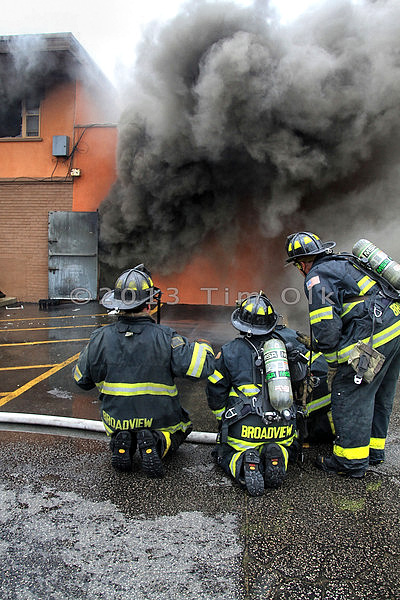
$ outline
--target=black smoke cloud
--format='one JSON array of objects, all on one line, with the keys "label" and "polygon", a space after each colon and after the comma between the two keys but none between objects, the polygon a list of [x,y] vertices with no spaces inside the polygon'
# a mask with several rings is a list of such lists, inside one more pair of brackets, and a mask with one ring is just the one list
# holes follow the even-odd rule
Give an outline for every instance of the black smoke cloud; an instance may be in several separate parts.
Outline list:
[{"label": "black smoke cloud", "polygon": [[[223,239],[235,232],[243,214],[251,215],[252,223],[267,236],[274,236],[285,230],[294,214],[310,211],[310,197],[320,208],[346,196],[350,180],[363,187],[360,175],[364,169],[370,181],[383,176],[376,157],[384,155],[398,136],[400,121],[400,7],[398,0],[380,0],[353,4],[350,0],[331,0],[310,11],[289,26],[280,25],[266,3],[258,2],[248,9],[226,2],[192,2],[173,20],[163,27],[154,26],[148,30],[140,46],[127,106],[120,122],[118,156],[118,179],[110,194],[100,207],[102,262],[117,271],[144,260],[151,268],[166,273],[183,266],[208,233],[217,232]],[[339,215],[331,209],[331,225]]]}]

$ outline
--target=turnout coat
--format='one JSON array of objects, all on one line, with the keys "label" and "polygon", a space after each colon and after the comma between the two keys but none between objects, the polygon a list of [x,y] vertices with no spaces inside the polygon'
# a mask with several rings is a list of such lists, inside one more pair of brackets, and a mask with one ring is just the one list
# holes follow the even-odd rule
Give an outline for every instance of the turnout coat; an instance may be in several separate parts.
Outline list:
[{"label": "turnout coat", "polygon": [[144,428],[161,429],[174,433],[179,430],[186,431],[191,424],[188,413],[181,406],[177,388],[174,381],[175,377],[204,378],[214,371],[214,354],[210,345],[205,342],[191,342],[169,327],[157,324],[151,317],[135,317],[121,316],[117,322],[98,329],[94,331],[88,344],[80,355],[74,371],[75,382],[82,388],[87,390],[97,386],[101,403],[101,415],[107,434],[111,435],[118,430],[135,430]]}]

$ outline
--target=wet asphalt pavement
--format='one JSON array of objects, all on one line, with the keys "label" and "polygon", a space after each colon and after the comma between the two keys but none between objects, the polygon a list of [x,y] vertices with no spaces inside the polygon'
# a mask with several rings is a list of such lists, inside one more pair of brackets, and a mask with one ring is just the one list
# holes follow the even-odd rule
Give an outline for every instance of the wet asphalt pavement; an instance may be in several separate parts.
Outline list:
[{"label": "wet asphalt pavement", "polygon": [[[1,502],[0,507],[0,600],[167,600],[171,599],[254,600],[400,600],[399,572],[400,566],[399,508],[400,472],[400,409],[397,395],[387,445],[387,460],[360,481],[327,476],[313,467],[313,458],[325,447],[306,448],[304,462],[290,467],[288,478],[280,490],[267,490],[262,498],[249,497],[215,466],[210,455],[212,445],[187,443],[166,460],[166,476],[161,480],[147,479],[135,459],[133,473],[118,473],[111,468],[107,438],[100,433],[0,423]],[[91,330],[110,321],[101,307],[94,303],[78,307],[67,304],[39,311],[37,304],[14,310],[0,309],[0,412],[32,413],[99,420],[99,407],[95,391],[83,393],[70,378],[75,356],[85,344]],[[191,339],[208,338],[216,348],[236,335],[229,323],[230,309],[219,307],[166,307],[162,321]],[[183,403],[191,414],[195,430],[215,432],[215,424],[204,397],[204,383],[178,381]]]}]

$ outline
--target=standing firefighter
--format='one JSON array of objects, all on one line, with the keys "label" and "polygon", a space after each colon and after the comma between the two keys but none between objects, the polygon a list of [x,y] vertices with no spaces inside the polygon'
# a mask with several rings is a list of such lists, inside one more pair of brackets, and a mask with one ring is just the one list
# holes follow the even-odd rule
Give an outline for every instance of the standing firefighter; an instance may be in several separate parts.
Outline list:
[{"label": "standing firefighter", "polygon": [[304,362],[299,361],[297,351],[295,361],[290,361],[290,373],[284,339],[275,332],[278,317],[267,297],[261,292],[257,295],[251,295],[232,313],[231,321],[241,336],[224,345],[216,359],[215,371],[209,378],[207,388],[208,404],[219,422],[218,442],[213,454],[218,464],[253,496],[263,495],[264,487],[276,488],[281,485],[286,475],[290,450],[296,438],[296,409],[293,403],[292,381],[296,386],[304,379],[306,372]]},{"label": "standing firefighter", "polygon": [[336,436],[333,448],[333,455],[329,457],[318,456],[316,466],[326,472],[358,478],[363,477],[369,465],[376,465],[384,461],[384,449],[397,381],[400,369],[400,303],[395,301],[396,295],[381,279],[350,254],[333,254],[334,242],[322,242],[317,235],[307,232],[299,232],[288,237],[286,247],[289,262],[298,267],[305,277],[305,292],[309,302],[309,312],[312,340],[308,340],[314,350],[323,352],[329,365],[328,380],[332,385],[331,401],[333,422]]},{"label": "standing firefighter", "polygon": [[161,291],[154,286],[150,273],[143,264],[122,273],[116,282],[115,289],[105,294],[102,300],[102,305],[121,313],[116,322],[94,331],[88,344],[81,353],[74,371],[74,379],[79,386],[87,390],[97,386],[100,394],[102,418],[107,435],[111,436],[112,465],[118,470],[127,471],[132,468],[132,458],[138,446],[143,471],[151,477],[161,477],[164,471],[162,459],[168,451],[177,449],[192,429],[189,416],[180,403],[174,377],[205,378],[213,371],[215,362],[212,348],[205,342],[190,342],[169,327],[157,324],[150,316],[151,302],[156,299],[159,304]]}]

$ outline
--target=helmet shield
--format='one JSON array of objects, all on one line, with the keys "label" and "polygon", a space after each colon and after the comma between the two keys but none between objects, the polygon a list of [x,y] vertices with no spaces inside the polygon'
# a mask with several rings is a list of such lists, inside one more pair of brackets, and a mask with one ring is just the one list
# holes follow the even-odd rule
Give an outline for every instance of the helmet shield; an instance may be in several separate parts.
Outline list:
[{"label": "helmet shield", "polygon": [[275,312],[269,299],[261,291],[259,294],[250,296],[242,302],[240,306],[231,314],[231,324],[239,331],[248,335],[264,335],[270,333],[276,327],[278,316]]},{"label": "helmet shield", "polygon": [[286,259],[286,263],[295,262],[309,256],[319,255],[329,253],[336,244],[334,241],[322,242],[320,238],[317,235],[310,232],[297,232],[299,233],[292,234],[287,237],[286,244],[286,251],[289,258]]},{"label": "helmet shield", "polygon": [[101,300],[101,304],[109,309],[132,310],[152,301],[158,299],[161,295],[161,290],[154,285],[149,271],[142,264],[122,273],[118,278],[115,284],[115,289],[106,293]]}]

